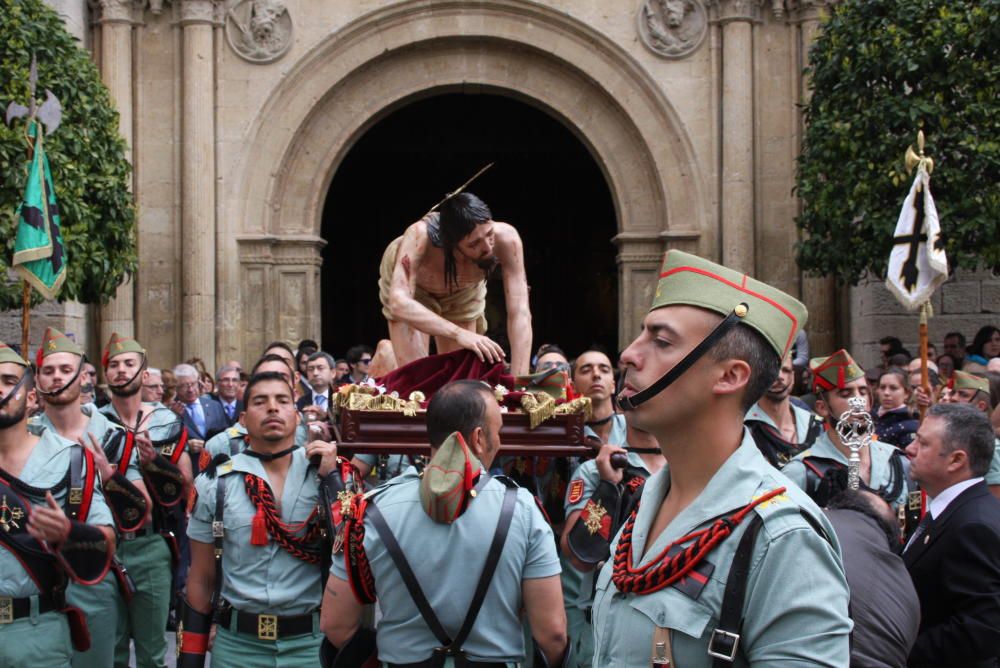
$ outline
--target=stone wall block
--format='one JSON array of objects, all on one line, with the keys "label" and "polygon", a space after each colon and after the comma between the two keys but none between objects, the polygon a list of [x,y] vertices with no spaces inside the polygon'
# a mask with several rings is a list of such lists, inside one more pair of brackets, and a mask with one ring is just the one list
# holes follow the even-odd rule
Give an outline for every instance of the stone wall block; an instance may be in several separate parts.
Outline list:
[{"label": "stone wall block", "polygon": [[989,282],[984,282],[981,287],[981,308],[983,312],[992,313],[1000,313],[1000,284],[995,281]]},{"label": "stone wall block", "polygon": [[943,303],[942,314],[980,313],[982,309],[980,295],[981,284],[977,281],[956,280],[944,284],[941,289]]}]

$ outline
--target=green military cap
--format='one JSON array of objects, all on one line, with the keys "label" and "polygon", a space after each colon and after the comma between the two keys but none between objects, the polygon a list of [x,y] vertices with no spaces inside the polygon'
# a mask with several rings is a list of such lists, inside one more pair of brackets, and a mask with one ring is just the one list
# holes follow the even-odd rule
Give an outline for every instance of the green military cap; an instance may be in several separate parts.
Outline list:
[{"label": "green military cap", "polygon": [[437,523],[452,523],[464,512],[470,498],[475,496],[474,486],[482,468],[481,463],[470,450],[460,432],[453,432],[442,444],[424,470],[420,485],[419,495],[423,509]]},{"label": "green military cap", "polygon": [[856,362],[846,350],[841,349],[827,357],[812,358],[809,365],[814,378],[814,389],[825,390],[841,389],[847,384],[865,376],[865,372]]},{"label": "green military cap", "polygon": [[144,355],[146,351],[142,347],[134,338],[121,336],[115,331],[111,336],[104,350],[102,358],[102,366],[106,369],[111,358],[121,354],[133,352]]},{"label": "green military cap", "polygon": [[798,332],[805,324],[808,314],[804,304],[785,293],[746,275],[693,255],[670,249],[665,256],[650,311],[670,305],[687,305],[703,308],[726,316],[735,311],[743,323],[760,333],[768,342],[782,360],[790,349]]},{"label": "green military cap", "polygon": [[10,347],[6,344],[0,341],[0,364],[5,363],[13,363],[23,367],[27,367],[29,363]]},{"label": "green military cap", "polygon": [[958,370],[953,372],[952,378],[948,383],[948,388],[953,390],[966,389],[971,389],[983,392],[989,395],[990,391],[989,382],[987,378]]},{"label": "green military cap", "polygon": [[57,353],[65,352],[80,356],[84,355],[83,349],[62,332],[49,326],[44,332],[41,345],[38,349],[36,355],[36,365],[40,367],[45,357]]}]

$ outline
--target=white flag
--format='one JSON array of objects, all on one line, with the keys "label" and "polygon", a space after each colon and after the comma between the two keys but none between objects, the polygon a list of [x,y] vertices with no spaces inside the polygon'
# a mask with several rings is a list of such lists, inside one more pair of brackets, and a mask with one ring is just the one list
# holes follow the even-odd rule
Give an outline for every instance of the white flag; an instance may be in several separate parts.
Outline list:
[{"label": "white flag", "polygon": [[947,278],[948,268],[946,255],[940,244],[940,223],[929,185],[930,178],[925,168],[921,165],[902,207],[895,230],[886,280],[887,287],[908,310],[916,309],[928,301],[936,288]]}]

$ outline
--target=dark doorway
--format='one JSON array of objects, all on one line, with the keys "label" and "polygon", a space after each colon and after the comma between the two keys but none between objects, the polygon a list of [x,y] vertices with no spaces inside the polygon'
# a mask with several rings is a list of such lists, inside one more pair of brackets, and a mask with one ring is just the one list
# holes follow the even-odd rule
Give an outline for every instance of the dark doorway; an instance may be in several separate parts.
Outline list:
[{"label": "dark doorway", "polygon": [[[490,206],[495,220],[511,223],[523,238],[533,320],[533,349],[546,342],[559,343],[571,356],[596,343],[613,353],[617,346],[618,283],[613,238],[617,231],[614,207],[604,176],[584,145],[556,119],[523,102],[497,95],[445,94],[417,101],[394,112],[373,126],[352,148],[336,172],[324,204],[322,233],[328,244],[323,253],[322,282],[322,346],[339,357],[354,343],[374,343],[388,334],[378,297],[378,268],[385,246],[447,194],[491,161],[495,165],[468,188]],[[488,334],[508,349],[501,278],[497,275],[488,285]]]}]

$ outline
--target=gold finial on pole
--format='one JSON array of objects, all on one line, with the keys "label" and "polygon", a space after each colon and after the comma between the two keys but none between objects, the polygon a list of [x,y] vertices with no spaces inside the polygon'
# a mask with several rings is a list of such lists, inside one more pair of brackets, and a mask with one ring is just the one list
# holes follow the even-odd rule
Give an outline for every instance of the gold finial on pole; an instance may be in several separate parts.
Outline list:
[{"label": "gold finial on pole", "polygon": [[928,174],[932,174],[934,167],[934,163],[933,159],[925,155],[924,149],[925,147],[925,137],[923,131],[919,130],[917,136],[917,150],[915,150],[911,144],[908,148],[905,155],[905,164],[908,172],[912,172],[915,167],[922,166],[925,168]]}]

